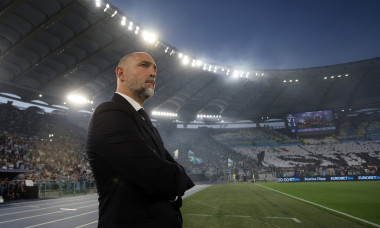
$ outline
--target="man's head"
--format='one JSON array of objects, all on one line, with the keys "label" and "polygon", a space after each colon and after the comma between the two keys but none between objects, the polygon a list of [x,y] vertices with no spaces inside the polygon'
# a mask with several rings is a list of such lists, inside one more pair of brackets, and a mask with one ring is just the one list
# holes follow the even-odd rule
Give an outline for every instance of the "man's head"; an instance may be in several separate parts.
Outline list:
[{"label": "man's head", "polygon": [[119,92],[129,96],[138,102],[142,106],[146,99],[150,98],[154,93],[155,83],[155,79],[157,72],[157,68],[155,63],[153,59],[149,54],[141,52],[136,52],[122,57],[115,71],[117,78],[117,92]]}]

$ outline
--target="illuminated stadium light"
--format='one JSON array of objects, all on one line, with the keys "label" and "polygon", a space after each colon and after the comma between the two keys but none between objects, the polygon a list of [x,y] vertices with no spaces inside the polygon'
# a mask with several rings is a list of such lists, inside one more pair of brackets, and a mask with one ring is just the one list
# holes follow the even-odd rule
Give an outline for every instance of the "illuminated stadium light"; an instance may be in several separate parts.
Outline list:
[{"label": "illuminated stadium light", "polygon": [[222,68],[221,71],[224,72],[224,68]]},{"label": "illuminated stadium light", "polygon": [[205,63],[202,69],[205,70],[203,71],[207,70],[207,65]]},{"label": "illuminated stadium light", "polygon": [[39,93],[39,97],[42,97],[44,95],[40,94]]},{"label": "illuminated stadium light", "polygon": [[135,34],[138,35],[140,28],[139,26],[136,26],[135,30]]},{"label": "illuminated stadium light", "polygon": [[230,70],[228,69],[226,73],[226,75],[229,75]]},{"label": "illuminated stadium light", "polygon": [[104,7],[104,12],[106,12],[110,7],[109,3],[108,5],[107,3],[105,9]]},{"label": "illuminated stadium light", "polygon": [[295,82],[298,82],[298,79],[296,79]]},{"label": "illuminated stadium light", "polygon": [[261,76],[264,76],[264,73],[262,73]]},{"label": "illuminated stadium light", "polygon": [[196,66],[196,60],[194,59],[193,58],[191,66],[193,67]]},{"label": "illuminated stadium light", "polygon": [[202,65],[202,61],[198,60],[196,60],[196,66],[198,67]]},{"label": "illuminated stadium light", "polygon": [[121,25],[124,26],[126,25],[126,18],[127,17],[123,16],[121,21]]},{"label": "illuminated stadium light", "polygon": [[214,68],[214,71],[212,72],[216,73],[217,69],[216,65]]},{"label": "illuminated stadium light", "polygon": [[[155,34],[151,32],[145,31],[144,31],[142,35],[143,35],[143,39],[148,42],[150,43],[154,43],[156,40],[157,39]],[[138,28],[140,27],[136,27],[136,29]]]},{"label": "illuminated stadium light", "polygon": [[128,30],[132,30],[133,28],[133,22],[131,20],[128,27]]},{"label": "illuminated stadium light", "polygon": [[326,80],[328,78],[326,77],[322,78]]},{"label": "illuminated stadium light", "polygon": [[100,0],[96,0],[96,6],[99,7],[101,6],[101,4]]},{"label": "illuminated stadium light", "polygon": [[155,47],[157,47],[159,43],[159,41],[157,41],[155,45]]},{"label": "illuminated stadium light", "polygon": [[339,78],[341,78],[341,75],[336,76]]},{"label": "illuminated stadium light", "polygon": [[249,76],[249,72],[246,73],[246,78],[250,77]]},{"label": "illuminated stadium light", "polygon": [[333,79],[335,77],[333,76],[329,77]]},{"label": "illuminated stadium light", "polygon": [[67,97],[70,102],[77,104],[81,104],[90,103],[90,101],[88,99],[81,95],[75,94],[69,94],[68,97]]},{"label": "illuminated stadium light", "polygon": [[197,117],[199,119],[205,118],[206,120],[206,118],[209,119],[217,119],[221,118],[221,115],[212,115],[198,114]]},{"label": "illuminated stadium light", "polygon": [[110,16],[113,17],[119,12],[117,10]]},{"label": "illuminated stadium light", "polygon": [[178,55],[179,58],[182,58],[183,56],[182,52],[181,54],[180,52]]},{"label": "illuminated stadium light", "polygon": [[286,83],[288,81],[284,80],[283,82]]},{"label": "illuminated stadium light", "polygon": [[169,47],[167,47],[164,52],[167,53],[169,49]]},{"label": "illuminated stadium light", "polygon": [[183,58],[182,62],[185,66],[186,65],[189,63],[189,59],[188,56],[185,55]]},{"label": "illuminated stadium light", "polygon": [[258,75],[257,71],[255,75],[258,76]]},{"label": "illuminated stadium light", "polygon": [[171,50],[170,55],[172,55],[176,52],[174,50]]},{"label": "illuminated stadium light", "polygon": [[239,72],[235,70],[233,74],[233,77],[236,78],[239,76]]},{"label": "illuminated stadium light", "polygon": [[212,69],[212,65],[210,65],[209,64],[208,71],[211,71]]},{"label": "illuminated stadium light", "polygon": [[346,77],[350,76],[348,75],[350,74],[345,74]]},{"label": "illuminated stadium light", "polygon": [[153,111],[152,114],[153,116],[164,117],[176,117],[178,116],[177,113],[167,112]]},{"label": "illuminated stadium light", "polygon": [[292,80],[289,80],[289,82],[292,82]]}]

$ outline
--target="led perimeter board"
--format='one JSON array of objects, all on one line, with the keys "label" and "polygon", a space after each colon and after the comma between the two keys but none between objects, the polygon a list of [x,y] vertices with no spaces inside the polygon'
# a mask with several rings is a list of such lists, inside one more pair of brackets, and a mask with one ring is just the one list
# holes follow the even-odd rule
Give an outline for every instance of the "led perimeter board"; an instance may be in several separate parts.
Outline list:
[{"label": "led perimeter board", "polygon": [[318,111],[298,113],[288,114],[286,116],[286,120],[287,128],[293,133],[307,134],[324,133],[330,133],[336,130],[334,122],[334,116],[332,110],[326,110],[324,111]]}]

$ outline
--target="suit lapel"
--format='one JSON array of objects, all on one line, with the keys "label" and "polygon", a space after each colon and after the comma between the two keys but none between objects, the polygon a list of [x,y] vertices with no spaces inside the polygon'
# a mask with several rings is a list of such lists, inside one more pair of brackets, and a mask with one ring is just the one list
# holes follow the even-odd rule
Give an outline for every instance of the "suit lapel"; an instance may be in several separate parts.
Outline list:
[{"label": "suit lapel", "polygon": [[161,142],[160,144],[154,135],[155,134],[151,131],[156,131],[156,135],[159,132],[155,129],[150,129],[149,125],[133,107],[127,100],[120,95],[116,93],[115,93],[112,98],[112,101],[122,104],[133,113],[135,120],[140,124],[138,125],[142,126],[149,135],[153,141],[158,151],[155,151],[161,156],[159,157],[165,158],[165,150],[163,150],[163,146]]}]

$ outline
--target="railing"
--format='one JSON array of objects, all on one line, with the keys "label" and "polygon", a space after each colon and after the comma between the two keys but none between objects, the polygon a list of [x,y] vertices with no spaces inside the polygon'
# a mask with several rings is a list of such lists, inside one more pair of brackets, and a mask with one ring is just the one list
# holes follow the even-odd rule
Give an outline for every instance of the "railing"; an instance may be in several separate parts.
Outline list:
[{"label": "railing", "polygon": [[90,194],[96,193],[96,186],[94,182],[85,181],[71,182],[56,182],[51,181],[49,182],[39,182],[38,185],[38,198],[59,198],[64,197],[81,195]]}]

